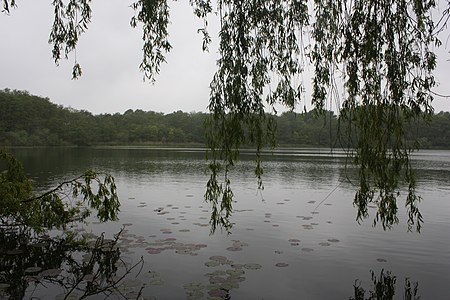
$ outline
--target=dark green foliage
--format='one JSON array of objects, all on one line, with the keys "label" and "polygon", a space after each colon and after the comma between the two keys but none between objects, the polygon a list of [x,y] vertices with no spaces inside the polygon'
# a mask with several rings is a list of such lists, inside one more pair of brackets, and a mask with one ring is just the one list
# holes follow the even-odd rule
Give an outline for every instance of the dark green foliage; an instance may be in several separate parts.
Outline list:
[{"label": "dark green foliage", "polygon": [[49,229],[56,228],[65,228],[66,224],[76,219],[82,221],[90,215],[92,209],[97,210],[97,216],[101,221],[116,220],[120,205],[118,199],[114,179],[109,175],[88,171],[76,178],[64,181],[54,188],[39,195],[33,193],[31,181],[25,175],[22,165],[11,155],[4,150],[0,150],[0,161],[2,169],[0,176],[0,226],[21,228],[25,230],[31,229],[36,232],[44,232]]},{"label": "dark green foliage", "polygon": [[[181,144],[191,143],[200,145],[205,143],[205,132],[204,123],[208,115],[204,113],[187,113],[179,111],[168,114],[139,110],[128,110],[124,113],[93,115],[86,111],[67,108],[53,104],[46,98],[31,95],[27,92],[12,90],[0,90],[0,144],[6,146],[46,146],[127,145],[176,143]],[[346,132],[345,123],[339,123],[339,118],[331,112],[325,111],[318,115],[316,110],[304,113],[286,112],[271,116],[276,127],[276,141],[279,146],[318,147],[348,147],[355,146],[356,138],[346,139],[338,139],[338,129]],[[432,122],[427,122],[418,118],[406,131],[405,136],[408,144],[413,145],[415,141],[419,142],[419,148],[429,148],[450,149],[450,112],[441,112],[432,116]],[[245,148],[251,146],[250,142],[242,144]]]}]

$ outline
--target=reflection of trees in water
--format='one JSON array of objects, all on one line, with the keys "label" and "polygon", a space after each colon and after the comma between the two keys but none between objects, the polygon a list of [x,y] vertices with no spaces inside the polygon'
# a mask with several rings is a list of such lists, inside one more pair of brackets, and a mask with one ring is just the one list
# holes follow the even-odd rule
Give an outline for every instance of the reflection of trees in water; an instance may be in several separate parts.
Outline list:
[{"label": "reflection of trees in water", "polygon": [[[373,285],[372,289],[367,292],[361,285],[360,281],[356,279],[354,286],[354,296],[349,298],[351,300],[390,300],[394,299],[396,282],[397,278],[388,271],[385,273],[383,269],[382,269],[378,278],[372,270],[371,272],[371,280]],[[421,298],[418,294],[418,283],[416,282],[410,283],[409,278],[405,278],[404,294],[403,299],[406,300],[417,300]]]},{"label": "reflection of trees in water", "polygon": [[56,299],[81,299],[101,293],[104,297],[113,296],[119,299],[136,299],[143,287],[124,288],[122,284],[126,277],[144,263],[142,259],[134,265],[130,265],[122,260],[120,249],[116,246],[120,232],[113,240],[86,234],[82,239],[72,232],[68,232],[56,238],[52,238],[47,235],[37,236],[27,231],[21,231],[11,227],[7,229],[2,228],[0,232],[0,299],[23,299],[31,293],[30,297],[42,297],[44,292],[46,298],[51,293],[58,295]]}]

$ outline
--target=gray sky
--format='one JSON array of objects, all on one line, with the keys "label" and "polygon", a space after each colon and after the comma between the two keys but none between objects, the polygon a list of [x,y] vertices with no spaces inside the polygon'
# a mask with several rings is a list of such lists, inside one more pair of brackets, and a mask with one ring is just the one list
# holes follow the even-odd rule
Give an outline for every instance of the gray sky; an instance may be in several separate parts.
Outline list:
[{"label": "gray sky", "polygon": [[[140,109],[168,113],[179,110],[187,112],[198,111],[206,111],[209,97],[209,84],[215,69],[216,52],[213,45],[210,53],[203,53],[201,49],[201,37],[196,30],[202,26],[202,22],[195,18],[187,0],[171,2],[171,13],[170,40],[174,49],[166,56],[168,64],[163,64],[155,85],[143,80],[143,75],[138,69],[142,56],[142,41],[140,28],[132,29],[128,23],[134,12],[129,7],[131,2],[121,0],[93,1],[92,6],[93,14],[92,21],[87,32],[80,37],[76,58],[83,68],[83,74],[79,80],[71,80],[71,69],[73,65],[73,55],[67,60],[62,60],[59,66],[55,65],[51,57],[51,46],[47,43],[53,19],[53,11],[50,1],[23,1],[18,1],[18,8],[12,10],[11,15],[0,15],[0,89],[6,88],[24,90],[40,96],[47,97],[54,103],[86,110],[96,114],[122,112],[128,109]],[[449,44],[446,49],[438,50],[439,60],[436,76],[440,85],[434,90],[438,93],[450,96],[450,63]],[[436,98],[433,104],[435,111],[450,111],[450,99]],[[210,29],[213,39],[217,40],[216,29],[213,23]],[[309,75],[304,74],[303,78],[309,81]],[[303,108],[304,102],[299,108]]]}]

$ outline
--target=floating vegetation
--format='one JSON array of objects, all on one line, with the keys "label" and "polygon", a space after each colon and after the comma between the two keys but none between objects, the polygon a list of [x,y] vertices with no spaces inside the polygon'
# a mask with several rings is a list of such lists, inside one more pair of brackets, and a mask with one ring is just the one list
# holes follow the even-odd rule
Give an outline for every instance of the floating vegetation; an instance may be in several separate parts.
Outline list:
[{"label": "floating vegetation", "polygon": [[302,242],[298,239],[289,239],[288,241],[291,243],[297,243]]},{"label": "floating vegetation", "polygon": [[239,251],[243,250],[243,247],[248,246],[248,244],[244,242],[242,242],[238,240],[233,240],[233,245],[230,247],[226,248],[226,250],[231,251]]},{"label": "floating vegetation", "polygon": [[381,262],[382,263],[387,262],[387,260],[382,258],[377,258],[377,260],[376,258],[377,262]]},{"label": "floating vegetation", "polygon": [[329,239],[326,241],[334,243],[340,242],[340,240],[333,238]]},{"label": "floating vegetation", "polygon": [[147,253],[152,254],[157,254],[162,253],[160,252],[164,249],[154,248],[146,248],[147,252]]},{"label": "floating vegetation", "polygon": [[306,203],[313,204],[317,202],[313,200],[312,200],[310,201],[309,201]]},{"label": "floating vegetation", "polygon": [[301,226],[304,227],[302,228],[309,230],[313,229],[313,226],[309,224],[305,224]]},{"label": "floating vegetation", "polygon": [[330,246],[331,244],[327,242],[320,242],[319,245],[322,246]]},{"label": "floating vegetation", "polygon": [[315,211],[311,212],[311,214],[319,214],[319,212],[318,211]]},{"label": "floating vegetation", "polygon": [[310,225],[315,226],[319,225],[319,223],[312,222],[311,224],[310,222]]},{"label": "floating vegetation", "polygon": [[205,266],[210,267],[216,267],[220,265],[221,263],[218,261],[211,260],[207,262],[205,262]]},{"label": "floating vegetation", "polygon": [[148,271],[144,276],[148,278],[149,278],[148,284],[153,285],[162,285],[164,284],[164,280],[162,278],[160,273],[158,272],[152,271]]},{"label": "floating vegetation", "polygon": [[273,224],[272,227],[279,227],[279,225],[277,224]]},{"label": "floating vegetation", "polygon": [[173,220],[177,219],[173,217],[169,217],[165,219],[171,221],[169,220]]},{"label": "floating vegetation", "polygon": [[[205,266],[212,268],[219,268],[227,265],[232,268],[226,269],[217,269],[211,272],[206,273],[205,275],[208,279],[208,284],[204,284],[200,282],[196,282],[188,283],[183,285],[188,299],[202,299],[206,293],[209,299],[230,299],[230,291],[233,289],[239,288],[239,283],[245,281],[245,277],[242,277],[245,273],[244,269],[249,270],[257,270],[263,267],[259,264],[254,263],[242,264],[237,264],[227,258],[228,257],[217,255],[209,257],[209,261],[205,262]],[[240,241],[233,241],[233,245],[242,247],[247,245]]]},{"label": "floating vegetation", "polygon": [[217,261],[223,263],[221,262],[225,262],[227,261],[227,257],[223,256],[211,256],[209,259],[213,261]]},{"label": "floating vegetation", "polygon": [[310,248],[302,248],[301,250],[305,252],[310,252],[314,251],[314,249]]},{"label": "floating vegetation", "polygon": [[247,231],[254,231],[254,228],[246,228]]},{"label": "floating vegetation", "polygon": [[[234,268],[226,270],[226,273],[229,275],[233,277],[240,277],[240,276],[245,274],[245,271],[241,268]],[[244,266],[245,268],[245,265]]]},{"label": "floating vegetation", "polygon": [[226,299],[229,293],[227,290],[223,289],[213,289],[215,290],[210,290],[208,293],[209,296],[213,297],[217,297],[221,299]]},{"label": "floating vegetation", "polygon": [[282,201],[288,202],[292,200],[289,199],[285,199]]},{"label": "floating vegetation", "polygon": [[323,204],[326,206],[332,206],[334,204],[328,203]]},{"label": "floating vegetation", "polygon": [[188,229],[180,229],[179,232],[190,232],[190,230]]},{"label": "floating vegetation", "polygon": [[190,197],[188,198],[193,197],[195,196],[191,194],[187,194],[186,197]]},{"label": "floating vegetation", "polygon": [[282,202],[278,202],[275,204],[280,205],[284,205],[286,203]]},{"label": "floating vegetation", "polygon": [[204,297],[204,293],[201,291],[205,288],[203,284],[198,282],[194,282],[192,283],[184,284],[183,287],[184,288],[186,293],[187,299],[192,299],[192,300],[196,299],[200,299]]},{"label": "floating vegetation", "polygon": [[277,267],[287,267],[289,264],[281,262],[277,263],[274,265]]},{"label": "floating vegetation", "polygon": [[283,251],[279,250],[275,250],[274,253],[277,254],[283,254]]},{"label": "floating vegetation", "polygon": [[262,268],[262,265],[255,263],[247,263],[249,264],[245,264],[244,267],[245,269],[252,270],[257,270]]}]

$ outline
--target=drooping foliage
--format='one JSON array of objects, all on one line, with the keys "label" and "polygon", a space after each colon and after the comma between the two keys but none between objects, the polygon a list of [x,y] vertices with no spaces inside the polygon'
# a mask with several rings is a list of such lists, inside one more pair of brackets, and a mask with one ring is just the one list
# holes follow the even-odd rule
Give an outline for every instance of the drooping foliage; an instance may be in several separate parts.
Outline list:
[{"label": "drooping foliage", "polygon": [[[217,15],[220,23],[218,38],[219,54],[216,72],[211,82],[210,105],[211,118],[206,122],[211,177],[208,183],[205,198],[213,204],[212,227],[230,225],[227,221],[232,210],[232,189],[228,172],[238,158],[240,146],[251,143],[255,146],[256,174],[260,188],[263,171],[260,156],[263,147],[274,145],[275,124],[264,112],[275,111],[278,104],[293,110],[304,96],[302,75],[307,61],[313,65],[314,73],[312,80],[312,104],[320,112],[331,103],[337,103],[343,130],[339,134],[347,146],[350,136],[356,148],[347,151],[352,160],[360,169],[359,188],[353,200],[358,209],[357,220],[367,217],[367,204],[374,201],[378,206],[377,220],[387,229],[397,222],[397,200],[403,179],[407,185],[406,205],[409,211],[408,226],[420,230],[421,216],[417,208],[419,197],[415,192],[414,175],[410,165],[409,155],[412,148],[406,143],[405,130],[416,117],[431,115],[432,88],[436,84],[432,73],[437,63],[433,48],[440,45],[437,35],[445,26],[448,16],[448,7],[438,21],[432,18],[435,1],[377,0],[336,0],[303,1],[299,0],[257,0],[247,1],[225,0],[190,0],[195,15],[204,20],[205,26],[198,31],[203,35],[203,49],[206,50],[211,39],[206,26],[209,19]],[[170,0],[151,1],[139,0],[130,5],[136,13],[131,22],[132,27],[143,26],[143,60],[140,68],[151,81],[158,72],[166,54],[171,49],[167,27],[170,15]],[[64,4],[62,0],[54,0],[55,20],[50,41],[54,47],[54,58],[58,62],[62,48],[67,53],[74,50],[80,34],[86,29],[90,19],[89,0],[71,0]],[[15,1],[3,0],[4,9],[8,11]],[[75,59],[74,78],[82,73]]]},{"label": "drooping foliage", "polygon": [[119,209],[119,203],[114,180],[110,175],[97,173],[89,170],[76,178],[64,181],[59,184],[54,188],[40,194],[34,193],[31,181],[26,175],[20,162],[13,156],[4,150],[0,150],[0,163],[2,168],[0,175],[0,226],[4,227],[19,228],[26,231],[30,229],[36,232],[42,232],[54,228],[64,228],[69,223],[75,220],[82,221],[90,215],[92,210],[96,210],[100,221],[116,220]]}]

